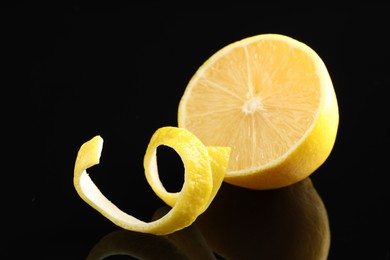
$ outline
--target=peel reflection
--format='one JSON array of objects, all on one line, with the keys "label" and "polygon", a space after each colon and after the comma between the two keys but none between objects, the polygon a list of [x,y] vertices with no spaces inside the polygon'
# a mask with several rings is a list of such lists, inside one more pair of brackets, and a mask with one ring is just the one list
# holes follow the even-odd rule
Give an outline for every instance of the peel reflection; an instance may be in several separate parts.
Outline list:
[{"label": "peel reflection", "polygon": [[299,259],[312,260],[327,259],[330,246],[330,233],[328,216],[323,202],[312,184],[311,180],[308,178],[298,183],[284,188],[262,191],[245,189],[230,185],[224,183],[210,207],[204,214],[199,217],[196,223],[211,248],[218,254],[227,259]]},{"label": "peel reflection", "polygon": [[[172,234],[162,236],[144,233],[140,233],[126,230],[119,230],[112,232],[105,236],[93,247],[86,260],[96,260],[104,259],[110,256],[121,255],[131,256],[137,259],[182,259],[215,259],[214,254],[205,241],[202,235],[196,226],[193,224]],[[167,207],[163,207],[156,211],[152,219],[158,219],[167,213],[171,209]]]},{"label": "peel reflection", "polygon": [[[325,207],[320,197],[312,184],[311,180],[308,178],[298,183],[284,188],[264,191],[246,189],[224,183],[209,208],[191,225],[184,229],[168,235],[162,236],[140,233],[124,230],[115,231],[102,238],[92,249],[87,258],[88,260],[103,259],[109,256],[118,255],[127,255],[140,259],[217,259],[215,253],[225,259],[263,259],[316,260],[327,259],[330,246],[330,233],[328,217]],[[160,208],[154,215],[153,219],[163,216],[170,208]]]}]

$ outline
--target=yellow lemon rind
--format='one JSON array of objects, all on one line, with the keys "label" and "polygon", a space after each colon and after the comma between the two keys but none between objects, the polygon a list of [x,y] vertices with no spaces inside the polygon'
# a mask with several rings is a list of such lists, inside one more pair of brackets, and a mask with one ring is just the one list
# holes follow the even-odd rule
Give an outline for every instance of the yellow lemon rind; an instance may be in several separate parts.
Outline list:
[{"label": "yellow lemon rind", "polygon": [[[145,233],[149,233],[159,235],[169,234],[186,227],[193,223],[198,216],[205,210],[209,204],[212,196],[217,191],[213,191],[213,182],[212,168],[207,149],[198,139],[185,129],[181,129],[174,127],[164,127],[157,130],[153,136],[149,144],[144,157],[145,175],[148,177],[156,178],[157,168],[156,150],[159,145],[168,145],[178,152],[182,158],[185,170],[185,180],[181,191],[175,195],[175,200],[171,209],[167,214],[156,220],[149,222],[142,221],[122,211],[104,196],[93,182],[86,170],[91,167],[99,163],[101,153],[103,145],[103,140],[100,136],[96,136],[81,146],[76,159],[74,171],[74,185],[77,192],[84,201],[104,216],[115,224],[125,229]],[[149,180],[149,183],[154,184],[158,183],[159,179]],[[219,165],[226,169],[228,159],[225,157],[226,165]],[[214,187],[219,187],[220,183],[217,183]],[[221,183],[224,178],[219,177]],[[159,189],[154,188],[154,190],[159,191]],[[225,153],[226,157],[230,154]]]}]

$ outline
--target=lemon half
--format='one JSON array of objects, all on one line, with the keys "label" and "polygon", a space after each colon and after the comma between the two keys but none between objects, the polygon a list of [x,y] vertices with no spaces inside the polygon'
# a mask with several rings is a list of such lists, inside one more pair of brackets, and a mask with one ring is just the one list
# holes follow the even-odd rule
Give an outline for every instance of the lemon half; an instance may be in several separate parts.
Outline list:
[{"label": "lemon half", "polygon": [[311,174],[322,165],[332,151],[336,138],[339,119],[338,105],[333,85],[325,64],[316,52],[307,45],[288,36],[277,34],[261,34],[238,41],[228,45],[215,53],[201,66],[190,80],[180,101],[178,112],[178,126],[187,129],[197,136],[207,146],[226,146],[232,149],[229,163],[225,178],[226,182],[247,188],[258,189],[270,189],[282,187],[298,182]]}]

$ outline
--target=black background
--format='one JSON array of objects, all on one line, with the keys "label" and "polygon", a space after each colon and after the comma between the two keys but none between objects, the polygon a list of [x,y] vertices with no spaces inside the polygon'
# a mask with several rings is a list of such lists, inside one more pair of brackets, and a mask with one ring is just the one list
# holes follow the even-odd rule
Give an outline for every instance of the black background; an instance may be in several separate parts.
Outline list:
[{"label": "black background", "polygon": [[[387,36],[389,20],[385,5],[359,5],[342,8],[324,6],[313,8],[294,6],[241,4],[182,6],[169,6],[157,4],[133,5],[109,11],[102,6],[94,10],[74,3],[61,6],[40,6],[20,5],[0,10],[1,54],[3,155],[2,192],[4,239],[0,253],[13,256],[39,256],[44,259],[84,259],[92,247],[102,236],[118,228],[81,200],[74,189],[72,181],[74,161],[81,144],[99,133],[105,140],[101,164],[91,170],[91,175],[104,194],[125,211],[146,221],[162,203],[150,189],[144,178],[142,162],[150,137],[160,126],[177,126],[177,107],[185,86],[200,65],[217,50],[234,41],[261,33],[279,33],[288,35],[306,43],[322,57],[332,78],[338,99],[340,112],[340,125],[335,147],[327,161],[310,177],[324,202],[329,216],[332,237],[329,259],[390,259],[389,216],[388,146],[390,145],[387,89],[390,53]],[[175,153],[167,149],[159,155],[160,171],[169,190],[178,190],[181,183],[181,164]]]}]

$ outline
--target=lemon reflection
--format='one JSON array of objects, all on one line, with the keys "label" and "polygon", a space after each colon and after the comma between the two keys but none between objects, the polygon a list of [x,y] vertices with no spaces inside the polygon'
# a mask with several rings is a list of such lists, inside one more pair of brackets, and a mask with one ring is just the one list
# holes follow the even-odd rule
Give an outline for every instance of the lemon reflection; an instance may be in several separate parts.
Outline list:
[{"label": "lemon reflection", "polygon": [[227,259],[301,259],[310,260],[327,259],[330,246],[330,232],[327,212],[323,202],[312,184],[311,180],[308,178],[291,186],[279,189],[263,191],[250,190],[226,184],[222,186],[210,207],[204,214],[199,217],[196,223],[212,250]]},{"label": "lemon reflection", "polygon": [[[190,226],[184,229],[168,235],[162,236],[134,232],[126,230],[115,231],[102,238],[89,253],[87,260],[103,259],[113,255],[127,255],[142,259],[216,259],[213,252],[227,259],[297,259],[314,260],[327,259],[330,245],[330,234],[328,218],[324,204],[312,184],[311,180],[309,178],[288,187],[273,190],[263,191],[251,190],[234,186],[224,183],[209,208]],[[166,207],[159,210],[154,215],[154,219],[161,217],[170,209]]]}]

